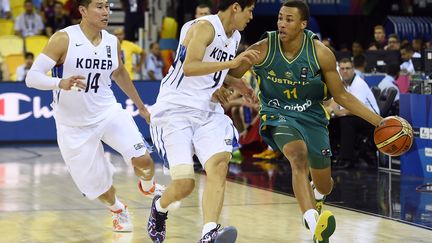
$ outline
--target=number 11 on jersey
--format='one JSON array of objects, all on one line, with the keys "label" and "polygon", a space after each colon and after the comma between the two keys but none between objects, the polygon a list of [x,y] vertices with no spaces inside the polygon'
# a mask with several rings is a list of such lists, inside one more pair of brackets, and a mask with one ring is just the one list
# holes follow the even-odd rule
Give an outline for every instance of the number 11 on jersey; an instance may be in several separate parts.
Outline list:
[{"label": "number 11 on jersey", "polygon": [[298,98],[297,96],[296,90],[295,86],[292,90],[288,89],[282,92],[286,94],[287,98],[287,99],[291,99],[292,98],[296,99]]}]

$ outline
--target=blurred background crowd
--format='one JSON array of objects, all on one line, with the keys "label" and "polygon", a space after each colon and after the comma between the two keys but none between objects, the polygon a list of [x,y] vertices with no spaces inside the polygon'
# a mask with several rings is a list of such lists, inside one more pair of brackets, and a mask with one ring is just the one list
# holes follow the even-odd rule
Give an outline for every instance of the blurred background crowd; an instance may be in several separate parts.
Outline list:
[{"label": "blurred background crowd", "polygon": [[[432,74],[432,2],[424,0],[409,0],[389,1],[368,0],[338,1],[328,0],[324,1],[307,1],[311,9],[311,17],[308,28],[318,34],[324,44],[333,51],[337,59],[339,72],[346,88],[372,110],[384,116],[399,114],[399,95],[407,92],[427,94],[431,92],[429,81]],[[132,79],[136,81],[161,80],[173,61],[179,32],[179,27],[188,20],[217,12],[217,0],[111,0],[111,15],[108,31],[116,36],[121,44],[123,61]],[[0,81],[9,82],[22,82],[34,59],[42,50],[51,35],[61,29],[80,22],[80,15],[75,0],[0,0]],[[331,117],[330,131],[333,154],[333,168],[338,169],[362,166],[375,169],[377,162],[377,152],[372,140],[373,127],[330,100],[323,104]],[[248,151],[253,151],[250,155],[256,158],[267,159],[281,158],[280,154],[262,142],[258,133],[258,105],[245,103],[240,95],[234,92],[225,108],[227,114],[231,116],[237,129],[241,134],[241,148],[234,154],[233,161],[239,163]],[[253,19],[243,34],[243,42],[239,48],[240,52],[259,39],[264,32],[276,29],[277,12],[280,6],[279,1],[257,1]],[[257,83],[251,70],[243,78],[257,89]]]}]

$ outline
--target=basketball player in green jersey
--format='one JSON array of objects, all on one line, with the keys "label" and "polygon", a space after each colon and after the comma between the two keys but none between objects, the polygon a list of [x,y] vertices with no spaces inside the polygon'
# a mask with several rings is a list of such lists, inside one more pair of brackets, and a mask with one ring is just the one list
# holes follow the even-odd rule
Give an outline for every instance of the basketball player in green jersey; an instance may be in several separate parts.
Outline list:
[{"label": "basketball player in green jersey", "polygon": [[[260,52],[257,63],[253,67],[258,79],[261,118],[260,133],[263,138],[272,148],[281,150],[291,164],[293,190],[302,212],[305,224],[310,230],[316,242],[328,242],[336,227],[335,219],[331,211],[324,211],[319,215],[316,206],[316,198],[321,199],[330,193],[333,187],[330,158],[331,154],[327,127],[329,116],[323,106],[323,101],[329,98],[331,93],[338,104],[346,108],[356,115],[377,126],[383,118],[368,109],[352,95],[345,90],[336,68],[336,62],[334,54],[318,40],[317,36],[306,28],[309,16],[308,6],[302,0],[288,0],[281,7],[278,18],[278,31],[267,32],[267,37],[248,48]],[[250,68],[250,64],[245,63],[238,68],[230,70],[230,75],[239,78]],[[311,187],[308,178],[310,172],[315,189]]]}]

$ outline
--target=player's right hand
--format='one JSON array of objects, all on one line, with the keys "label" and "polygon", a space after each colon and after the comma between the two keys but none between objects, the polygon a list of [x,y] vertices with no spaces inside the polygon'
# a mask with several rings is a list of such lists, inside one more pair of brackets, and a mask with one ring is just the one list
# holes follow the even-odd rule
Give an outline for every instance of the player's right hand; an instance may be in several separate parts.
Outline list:
[{"label": "player's right hand", "polygon": [[212,96],[212,101],[214,102],[218,102],[222,104],[223,105],[225,105],[229,103],[229,97],[231,96],[232,92],[232,91],[222,86],[222,87],[215,91]]},{"label": "player's right hand", "polygon": [[65,90],[73,90],[78,91],[85,90],[87,86],[83,81],[86,79],[84,76],[79,75],[75,75],[66,79],[62,79],[59,84],[59,88]]},{"label": "player's right hand", "polygon": [[230,68],[235,68],[239,67],[242,63],[246,63],[250,65],[251,66],[257,63],[257,62],[259,58],[260,51],[256,50],[246,50],[233,59],[233,66]]}]

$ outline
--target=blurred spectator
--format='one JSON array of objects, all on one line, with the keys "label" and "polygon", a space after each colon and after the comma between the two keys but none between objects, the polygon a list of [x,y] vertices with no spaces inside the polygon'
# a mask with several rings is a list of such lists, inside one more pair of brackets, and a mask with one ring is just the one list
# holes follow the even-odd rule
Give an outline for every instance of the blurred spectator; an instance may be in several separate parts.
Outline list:
[{"label": "blurred spectator", "polygon": [[159,43],[155,42],[150,44],[150,53],[147,55],[145,63],[146,68],[145,73],[145,78],[151,80],[160,80],[164,77],[162,72],[163,68],[163,63],[160,52],[160,48]]},{"label": "blurred spectator", "polygon": [[355,74],[357,75],[364,80],[365,78],[365,74],[364,76],[366,65],[366,59],[364,55],[357,55],[353,57],[353,62]]},{"label": "blurred spectator", "polygon": [[124,23],[125,29],[125,39],[133,42],[138,40],[138,29],[144,27],[144,13],[147,8],[147,0],[120,0],[121,5],[123,10],[125,14],[125,19]]},{"label": "blurred spectator", "polygon": [[376,25],[374,28],[374,41],[375,45],[378,50],[383,50],[386,45],[386,35],[384,27],[381,25]]},{"label": "blurred spectator", "polygon": [[43,0],[41,4],[41,13],[43,14],[43,18],[45,22],[50,18],[54,16],[54,11],[56,0]]},{"label": "blurred spectator", "polygon": [[64,15],[64,8],[63,3],[59,2],[60,1],[55,1],[54,8],[54,14],[50,17],[47,20],[46,33],[48,37],[52,36],[52,34],[59,30],[71,25],[72,24],[70,19],[68,16]]},{"label": "blurred spectator", "polygon": [[414,66],[411,59],[413,56],[414,52],[413,48],[410,44],[406,44],[401,47],[400,51],[402,62],[402,63],[400,66],[400,70],[405,74],[414,74],[415,72]]},{"label": "blurred spectator", "polygon": [[195,18],[198,18],[203,16],[210,15],[211,13],[211,11],[210,6],[209,6],[206,4],[200,4],[196,7],[195,12]]},{"label": "blurred spectator", "polygon": [[383,79],[382,79],[378,85],[382,93],[386,91],[385,90],[392,87],[396,89],[397,91],[396,98],[395,96],[395,101],[399,101],[400,93],[400,91],[398,86],[396,83],[397,78],[398,80],[400,70],[400,66],[396,64],[390,64],[387,68],[387,73]]},{"label": "blurred spectator", "polygon": [[412,41],[412,45],[414,52],[413,57],[416,58],[421,58],[421,54],[423,50],[423,40],[420,38],[414,38]]},{"label": "blurred spectator", "polygon": [[0,81],[9,81],[10,79],[10,78],[7,66],[5,62],[3,62],[3,60],[0,56]]},{"label": "blurred spectator", "polygon": [[10,6],[10,4],[9,0],[0,0],[0,18],[4,18],[8,19],[12,17]]},{"label": "blurred spectator", "polygon": [[364,54],[364,50],[362,44],[358,41],[354,41],[352,44],[352,56],[362,55]]},{"label": "blurred spectator", "polygon": [[[334,166],[336,168],[347,168],[353,166],[355,162],[355,154],[354,152],[356,140],[356,136],[361,133],[368,135],[368,137],[372,138],[374,128],[371,124],[360,118],[354,115],[348,110],[340,106],[333,101],[330,105],[330,113],[333,113],[337,117],[339,117],[340,127],[340,150],[337,162]],[[379,107],[373,94],[366,82],[357,75],[354,72],[353,64],[349,58],[342,58],[339,63],[339,71],[344,85],[348,91],[371,110],[380,115]]]},{"label": "blurred spectator", "polygon": [[68,17],[69,15],[70,20],[72,24],[79,24],[81,20],[81,15],[78,9],[78,5],[76,0],[67,0],[65,4],[64,5],[65,12]]},{"label": "blurred spectator", "polygon": [[394,51],[399,51],[400,49],[400,42],[399,37],[395,34],[390,34],[388,38],[388,43],[384,48],[385,50]]},{"label": "blurred spectator", "polygon": [[[145,53],[141,47],[132,42],[125,40],[124,41],[125,36],[124,29],[121,27],[114,29],[114,34],[118,39],[120,43],[121,47],[121,57],[125,67],[131,79],[134,80],[136,79],[134,73],[141,73],[141,69],[143,66],[145,57]],[[134,55],[137,55],[137,60],[135,65],[133,65],[133,61]]]},{"label": "blurred spectator", "polygon": [[25,37],[42,34],[44,27],[41,16],[38,14],[34,12],[34,6],[32,0],[25,0],[24,4],[25,12],[18,16],[15,23],[15,27],[16,35],[23,37]]},{"label": "blurred spectator", "polygon": [[376,43],[374,42],[373,42],[368,46],[368,50],[370,51],[374,51],[378,50],[378,47]]},{"label": "blurred spectator", "polygon": [[16,68],[16,80],[19,81],[25,81],[26,76],[32,65],[34,60],[34,54],[30,52],[26,52],[28,53],[25,53],[25,63]]},{"label": "blurred spectator", "polygon": [[323,38],[322,41],[323,44],[327,47],[334,53],[336,53],[336,51],[333,45],[331,38]]}]

